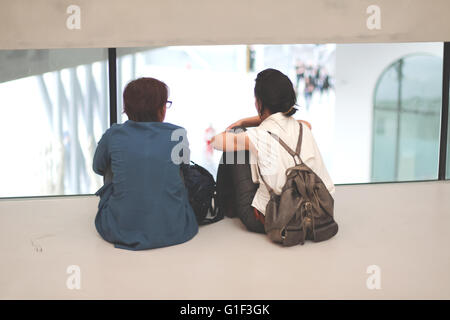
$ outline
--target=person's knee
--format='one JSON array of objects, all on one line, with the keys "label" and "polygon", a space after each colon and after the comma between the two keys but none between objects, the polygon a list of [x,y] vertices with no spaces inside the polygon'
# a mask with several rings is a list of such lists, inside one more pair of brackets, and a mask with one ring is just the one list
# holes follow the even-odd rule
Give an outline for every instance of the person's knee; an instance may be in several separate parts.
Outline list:
[{"label": "person's knee", "polygon": [[249,220],[245,223],[244,224],[249,231],[257,233],[265,233],[264,226],[260,221],[254,220]]},{"label": "person's knee", "polygon": [[239,217],[248,230],[254,232],[261,233],[265,233],[264,226],[261,222],[261,221],[257,220],[255,216],[253,207],[249,206],[250,207],[245,208],[245,210],[241,210],[239,213]]}]

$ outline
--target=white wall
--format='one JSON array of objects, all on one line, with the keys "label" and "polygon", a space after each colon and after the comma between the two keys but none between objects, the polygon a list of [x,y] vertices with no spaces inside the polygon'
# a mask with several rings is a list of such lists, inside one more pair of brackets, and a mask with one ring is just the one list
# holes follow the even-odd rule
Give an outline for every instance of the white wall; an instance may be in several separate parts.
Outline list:
[{"label": "white wall", "polygon": [[335,183],[367,182],[370,180],[371,164],[373,108],[373,97],[376,83],[384,70],[395,61],[408,54],[421,53],[433,54],[442,57],[443,51],[442,43],[402,43],[400,44],[338,44],[336,50],[336,97],[334,145],[332,170]]}]

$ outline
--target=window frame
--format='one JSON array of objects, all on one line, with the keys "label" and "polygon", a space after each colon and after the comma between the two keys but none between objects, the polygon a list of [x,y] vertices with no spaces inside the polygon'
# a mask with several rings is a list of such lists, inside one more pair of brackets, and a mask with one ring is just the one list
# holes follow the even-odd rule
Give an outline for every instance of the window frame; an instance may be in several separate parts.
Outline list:
[{"label": "window frame", "polygon": [[449,143],[448,139],[449,121],[449,93],[450,87],[449,88],[450,73],[450,42],[444,42],[443,45],[444,49],[443,56],[443,69],[442,92],[442,108],[441,113],[440,152],[439,157],[438,176],[438,180],[450,180],[450,174],[447,179],[446,169],[447,169],[447,161],[448,152],[447,147]]},{"label": "window frame", "polygon": [[[422,53],[410,53],[399,58],[391,63],[385,68],[383,70],[379,76],[373,92],[372,103],[372,122],[373,126],[372,130],[371,163],[371,176],[373,179],[374,172],[374,168],[373,164],[374,160],[375,142],[375,133],[376,111],[391,111],[396,113],[396,119],[397,125],[396,129],[395,154],[395,162],[394,166],[395,176],[398,176],[399,166],[398,158],[399,158],[400,143],[401,139],[400,132],[401,131],[400,124],[403,116],[409,112],[407,109],[402,108],[403,102],[401,98],[401,87],[400,85],[397,93],[399,100],[395,109],[390,110],[377,107],[376,95],[379,87],[384,75],[393,68],[402,67],[406,59],[419,56],[425,57],[423,56],[436,57],[429,53]],[[439,162],[438,164],[438,171],[435,172],[437,178],[429,179],[406,179],[379,181],[368,182],[370,183],[384,183],[407,182],[437,181],[439,180]],[[441,108],[439,112],[440,117],[439,122],[441,126],[443,112],[441,103]],[[441,146],[439,142],[438,151],[438,162],[440,161],[441,151]],[[439,141],[443,138],[441,138],[441,133],[439,130]],[[418,113],[423,115],[423,111],[419,111]],[[401,73],[401,71],[396,70],[397,74]],[[441,101],[443,99],[441,91]],[[446,139],[442,141],[446,141]]]}]

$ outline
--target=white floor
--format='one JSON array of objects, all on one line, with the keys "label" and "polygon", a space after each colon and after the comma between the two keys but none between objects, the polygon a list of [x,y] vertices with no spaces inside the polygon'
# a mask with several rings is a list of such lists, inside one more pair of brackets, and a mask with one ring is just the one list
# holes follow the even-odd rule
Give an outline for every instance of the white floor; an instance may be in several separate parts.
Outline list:
[{"label": "white floor", "polygon": [[[392,184],[341,186],[337,189],[335,213],[341,231],[330,241],[288,248],[282,248],[272,243],[263,235],[247,232],[238,219],[226,219],[216,224],[203,227],[194,239],[184,244],[161,249],[137,252],[116,249],[98,236],[93,224],[97,202],[96,197],[79,197],[24,200],[0,200],[0,299],[290,299],[450,299],[450,182],[428,182]],[[78,265],[81,271],[81,290],[69,290],[65,284],[69,275],[66,271],[69,265]],[[381,270],[381,289],[369,290],[365,284],[369,276],[366,272],[369,265],[378,265]]]}]

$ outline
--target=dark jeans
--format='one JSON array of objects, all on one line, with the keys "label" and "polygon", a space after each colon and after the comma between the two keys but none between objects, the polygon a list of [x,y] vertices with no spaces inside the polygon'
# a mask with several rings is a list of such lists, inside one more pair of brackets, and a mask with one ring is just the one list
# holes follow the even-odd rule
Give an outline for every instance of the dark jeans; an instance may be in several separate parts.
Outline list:
[{"label": "dark jeans", "polygon": [[[259,184],[252,183],[251,171],[249,157],[249,151],[239,151],[237,152],[224,152],[218,169],[217,180],[218,189],[219,206],[225,210],[224,214],[229,217],[238,217],[250,232],[265,233],[264,224],[260,221],[255,214],[255,210],[251,205]],[[232,129],[234,132],[245,131],[245,128],[237,127]]]}]

